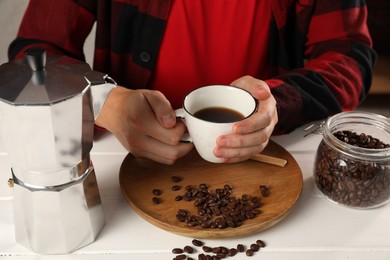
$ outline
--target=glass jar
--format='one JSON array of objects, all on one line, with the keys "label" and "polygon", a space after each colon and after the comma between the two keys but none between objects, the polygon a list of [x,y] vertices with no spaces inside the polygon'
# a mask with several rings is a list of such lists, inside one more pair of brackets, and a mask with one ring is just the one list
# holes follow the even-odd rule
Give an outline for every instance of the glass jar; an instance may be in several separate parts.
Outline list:
[{"label": "glass jar", "polygon": [[390,201],[390,119],[377,114],[366,112],[343,112],[330,117],[322,127],[323,138],[317,150],[314,169],[314,180],[319,191],[332,201],[354,208],[373,208],[381,206]]}]

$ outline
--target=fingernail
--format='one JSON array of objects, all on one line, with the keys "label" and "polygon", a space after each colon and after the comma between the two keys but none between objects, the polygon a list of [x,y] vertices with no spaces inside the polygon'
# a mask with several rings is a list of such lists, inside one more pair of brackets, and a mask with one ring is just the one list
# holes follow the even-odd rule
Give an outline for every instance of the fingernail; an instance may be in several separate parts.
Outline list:
[{"label": "fingernail", "polygon": [[165,115],[163,115],[161,119],[162,119],[162,121],[165,125],[170,126],[174,124],[175,122],[175,120],[173,116],[169,114]]},{"label": "fingernail", "polygon": [[227,145],[227,141],[226,137],[222,137],[224,136],[220,137],[219,137],[217,141],[217,145],[220,146],[226,146]]},{"label": "fingernail", "polygon": [[220,148],[219,150],[217,146],[216,148],[214,148],[213,152],[216,157],[221,157],[222,155],[221,151],[220,153]]},{"label": "fingernail", "polygon": [[239,134],[241,134],[242,133],[244,128],[241,126],[236,126],[234,130],[235,130],[234,133]]}]

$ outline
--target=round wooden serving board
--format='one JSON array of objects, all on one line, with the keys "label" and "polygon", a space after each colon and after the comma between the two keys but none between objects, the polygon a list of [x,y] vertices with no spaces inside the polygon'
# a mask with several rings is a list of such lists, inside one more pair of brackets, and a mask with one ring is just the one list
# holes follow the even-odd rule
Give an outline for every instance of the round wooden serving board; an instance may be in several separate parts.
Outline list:
[{"label": "round wooden serving board", "polygon": [[[185,157],[179,160],[173,165],[169,166],[146,160],[135,159],[130,153],[124,160],[121,166],[119,180],[122,191],[130,205],[139,215],[152,224],[167,231],[194,238],[214,238],[237,237],[257,233],[274,225],[284,218],[292,208],[301,194],[303,182],[301,170],[293,157],[283,148],[274,142],[270,142],[263,154],[282,158],[288,161],[286,167],[281,167],[250,160],[241,163],[231,164],[216,164],[205,161],[194,150]],[[233,187],[232,197],[240,197],[244,194],[261,198],[263,205],[259,208],[262,212],[253,219],[245,220],[240,227],[220,229],[207,229],[200,227],[188,227],[186,223],[177,221],[176,216],[179,209],[188,209],[192,215],[197,215],[197,210],[191,201],[175,201],[176,195],[184,195],[186,185],[192,185],[196,187],[203,183],[208,184],[213,194],[217,188],[223,188],[226,183]],[[158,196],[161,200],[161,204],[154,204],[151,199],[156,196],[152,193],[152,189],[160,189],[163,193]],[[259,185],[266,185],[270,187],[270,195],[266,197],[261,196]],[[171,180],[171,176],[178,176],[182,178],[181,182],[175,183]],[[181,185],[181,190],[175,191],[171,190],[173,185]]]}]

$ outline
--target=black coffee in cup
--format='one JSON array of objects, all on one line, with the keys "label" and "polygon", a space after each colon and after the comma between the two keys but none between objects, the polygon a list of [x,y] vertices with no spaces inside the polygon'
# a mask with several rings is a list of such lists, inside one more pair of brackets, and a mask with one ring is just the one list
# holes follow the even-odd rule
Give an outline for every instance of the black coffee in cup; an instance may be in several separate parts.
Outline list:
[{"label": "black coffee in cup", "polygon": [[245,118],[244,115],[239,112],[235,110],[223,107],[209,107],[200,110],[194,113],[194,117],[207,121],[211,122],[220,123],[228,123],[235,122],[241,120]]},{"label": "black coffee in cup", "polygon": [[201,157],[207,161],[215,163],[223,163],[224,159],[214,156],[214,150],[216,142],[219,136],[224,135],[232,134],[234,124],[250,116],[257,111],[257,100],[247,91],[237,87],[225,85],[208,85],[193,90],[185,96],[183,103],[183,107],[175,111],[177,117],[182,118],[188,130],[189,135],[197,151]]}]

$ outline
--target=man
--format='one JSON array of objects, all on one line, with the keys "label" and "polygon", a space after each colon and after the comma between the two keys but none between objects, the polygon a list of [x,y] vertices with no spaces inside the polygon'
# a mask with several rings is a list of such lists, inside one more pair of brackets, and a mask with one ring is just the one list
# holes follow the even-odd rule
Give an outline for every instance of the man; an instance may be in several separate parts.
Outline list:
[{"label": "man", "polygon": [[343,111],[352,110],[364,99],[370,88],[373,64],[375,57],[370,36],[366,25],[367,9],[363,0],[224,0],[68,0],[53,1],[47,0],[31,0],[24,17],[16,40],[10,46],[9,59],[21,58],[26,47],[43,46],[50,55],[66,55],[84,61],[83,44],[95,21],[97,22],[94,69],[110,74],[122,87],[117,87],[110,94],[96,123],[112,132],[124,146],[137,157],[144,157],[170,165],[193,149],[191,144],[179,143],[186,127],[174,118],[174,110],[180,106],[185,93],[196,87],[212,84],[231,84],[247,90],[260,101],[258,112],[233,126],[233,135],[221,136],[216,141],[215,155],[227,162],[236,162],[248,159],[251,155],[262,151],[267,144],[271,134],[287,132],[304,123]]}]

